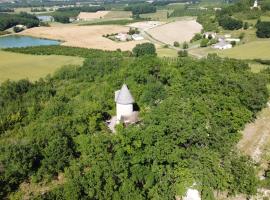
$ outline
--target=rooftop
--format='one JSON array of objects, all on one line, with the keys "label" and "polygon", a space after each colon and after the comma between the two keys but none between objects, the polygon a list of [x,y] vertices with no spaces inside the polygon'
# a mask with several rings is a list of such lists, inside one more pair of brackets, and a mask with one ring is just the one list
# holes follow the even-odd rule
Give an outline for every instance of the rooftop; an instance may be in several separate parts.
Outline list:
[{"label": "rooftop", "polygon": [[116,91],[115,94],[115,102],[117,103],[127,105],[125,104],[130,104],[134,103],[134,99],[129,90],[126,84],[122,84],[124,85],[122,86],[121,90]]}]

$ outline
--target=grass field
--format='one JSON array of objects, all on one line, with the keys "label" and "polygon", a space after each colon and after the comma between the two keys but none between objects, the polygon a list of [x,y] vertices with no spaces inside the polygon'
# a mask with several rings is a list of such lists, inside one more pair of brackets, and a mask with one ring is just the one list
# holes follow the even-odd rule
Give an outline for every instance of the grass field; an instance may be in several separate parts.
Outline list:
[{"label": "grass field", "polygon": [[55,70],[65,65],[82,65],[83,59],[81,58],[65,56],[40,56],[21,54],[0,51],[0,83],[8,79],[13,80],[17,80],[27,78],[32,81],[37,80],[41,77],[44,77],[48,74],[55,72]]},{"label": "grass field", "polygon": [[221,56],[224,57],[228,57],[240,59],[253,59],[257,58],[266,59],[270,59],[270,53],[269,55],[270,49],[270,40],[261,40],[259,41],[255,41],[241,45],[235,47],[231,49],[220,51],[216,52]]},{"label": "grass field", "polygon": [[129,11],[111,11],[103,17],[106,19],[119,18],[130,18],[132,15],[133,14]]},{"label": "grass field", "polygon": [[170,11],[166,10],[157,10],[157,12],[153,13],[141,14],[140,17],[143,18],[150,18],[152,20],[162,21],[166,21],[167,19],[167,13]]},{"label": "grass field", "polygon": [[177,51],[173,49],[169,48],[157,48],[157,55],[160,57],[177,57]]}]

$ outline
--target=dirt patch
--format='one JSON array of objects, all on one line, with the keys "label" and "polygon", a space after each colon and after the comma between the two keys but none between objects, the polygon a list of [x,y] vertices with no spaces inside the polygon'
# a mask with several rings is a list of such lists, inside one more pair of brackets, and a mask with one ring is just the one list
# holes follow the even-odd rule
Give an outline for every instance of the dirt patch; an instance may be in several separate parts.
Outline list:
[{"label": "dirt patch", "polygon": [[109,13],[109,11],[98,11],[94,13],[92,12],[80,12],[80,13],[77,18],[78,20],[87,21],[91,20],[105,18],[103,17]]},{"label": "dirt patch", "polygon": [[40,27],[28,29],[19,34],[43,38],[53,39],[65,41],[61,45],[69,46],[100,49],[107,50],[114,50],[118,49],[125,50],[131,50],[137,44],[142,43],[147,41],[145,40],[138,41],[120,42],[116,42],[102,36],[103,35],[122,32],[126,32],[130,29],[127,27],[114,25],[92,26],[83,26],[69,25],[65,26]]},{"label": "dirt patch", "polygon": [[196,33],[200,32],[202,28],[202,26],[194,20],[184,20],[180,21],[177,21],[162,25],[155,27],[146,31],[149,34],[156,39],[164,43],[172,45],[176,41],[181,43],[185,41],[190,41],[190,40],[194,35]]},{"label": "dirt patch", "polygon": [[247,155],[251,156],[254,161],[259,162],[261,158],[262,150],[262,149],[267,142],[269,142],[270,138],[270,108],[268,105],[268,107],[262,110],[259,114],[257,118],[254,123],[247,124],[243,132],[243,137],[238,144],[237,147],[243,152]]}]

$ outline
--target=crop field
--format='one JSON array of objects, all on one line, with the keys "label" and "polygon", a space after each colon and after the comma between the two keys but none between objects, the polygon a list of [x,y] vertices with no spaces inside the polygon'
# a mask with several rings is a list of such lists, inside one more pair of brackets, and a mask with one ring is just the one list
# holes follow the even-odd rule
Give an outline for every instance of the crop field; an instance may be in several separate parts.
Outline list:
[{"label": "crop field", "polygon": [[180,43],[182,43],[185,41],[190,41],[190,40],[194,35],[196,33],[200,32],[202,28],[202,26],[194,20],[184,20],[180,21],[177,21],[166,24],[147,30],[148,33],[154,38],[164,43],[172,45],[176,41]]},{"label": "crop field", "polygon": [[82,58],[67,56],[58,56],[54,55],[46,56],[39,56],[22,54],[0,51],[0,83],[8,79],[13,80],[17,80],[27,78],[32,81],[37,80],[41,77],[44,77],[49,74],[55,72],[55,70],[63,66],[68,65],[82,65],[84,59]]},{"label": "crop field", "polygon": [[74,25],[61,26],[43,27],[39,27],[28,29],[19,34],[43,38],[54,39],[64,41],[61,45],[76,47],[92,48],[96,49],[109,50],[114,50],[118,49],[125,50],[131,50],[136,44],[146,42],[145,40],[138,41],[120,42],[116,42],[102,36],[104,35],[122,32],[126,32],[130,29],[128,27],[115,25],[93,26],[78,26]]}]

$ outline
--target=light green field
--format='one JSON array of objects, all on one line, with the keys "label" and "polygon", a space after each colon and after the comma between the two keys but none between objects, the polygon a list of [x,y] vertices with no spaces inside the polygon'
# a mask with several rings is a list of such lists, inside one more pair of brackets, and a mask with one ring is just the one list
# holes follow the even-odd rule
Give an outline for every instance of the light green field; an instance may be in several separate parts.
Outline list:
[{"label": "light green field", "polygon": [[46,56],[41,56],[22,54],[0,51],[0,83],[8,79],[13,80],[17,80],[27,78],[32,81],[37,80],[41,77],[44,77],[49,74],[55,72],[55,70],[65,65],[82,65],[83,61],[83,58],[72,57],[68,56],[58,56],[54,55]]},{"label": "light green field", "polygon": [[255,41],[241,45],[235,47],[231,49],[219,51],[218,52],[219,55],[224,57],[228,57],[240,59],[253,59],[257,58],[264,59],[270,59],[270,40],[262,40],[258,41]]},{"label": "light green field", "polygon": [[111,11],[103,17],[106,19],[119,18],[130,18],[132,15],[133,14],[129,11]]},{"label": "light green field", "polygon": [[166,21],[167,19],[167,12],[170,12],[167,10],[157,10],[157,12],[153,13],[141,14],[140,17],[143,18],[150,18],[151,20],[155,20]]},{"label": "light green field", "polygon": [[177,51],[173,49],[167,48],[157,48],[157,53],[159,57],[177,57]]},{"label": "light green field", "polygon": [[258,73],[263,70],[269,68],[269,66],[258,63],[249,63],[250,68],[253,73]]}]

